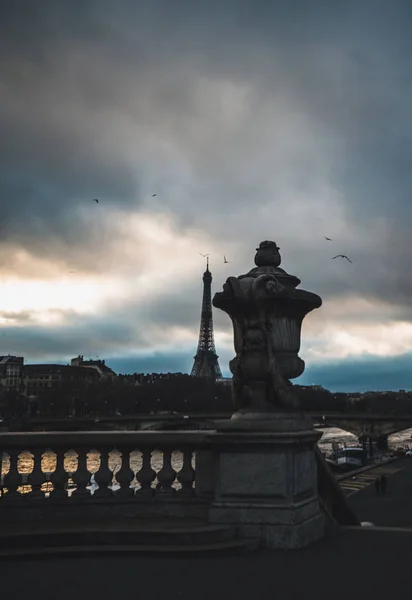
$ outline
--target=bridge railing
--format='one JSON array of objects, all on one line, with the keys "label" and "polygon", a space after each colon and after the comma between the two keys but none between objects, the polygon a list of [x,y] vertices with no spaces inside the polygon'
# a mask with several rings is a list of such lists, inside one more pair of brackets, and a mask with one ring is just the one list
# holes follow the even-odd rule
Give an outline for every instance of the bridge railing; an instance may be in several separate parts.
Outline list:
[{"label": "bridge railing", "polygon": [[[335,494],[336,483],[325,466],[318,474],[318,481],[307,481],[303,475],[306,463],[301,464],[302,457],[311,460],[305,436],[314,435],[310,432],[294,433],[292,442],[287,442],[289,433],[278,434],[245,432],[185,431],[137,432],[65,432],[5,433],[0,435],[1,476],[0,485],[0,524],[19,521],[105,518],[113,516],[150,518],[172,516],[184,518],[208,518],[210,507],[218,502],[218,510],[224,510],[227,496],[236,507],[243,498],[245,508],[249,506],[251,493],[247,486],[253,486],[253,498],[268,486],[274,506],[282,498],[282,511],[287,500],[292,508],[301,486],[305,485],[306,502],[315,500],[316,485],[321,500],[335,518],[337,502],[340,513],[349,518],[342,507],[345,500]],[[290,478],[281,489],[283,495],[273,495],[273,486],[278,486],[279,457],[272,449],[275,442],[281,450],[288,443],[291,460],[295,466],[290,472]],[[249,469],[252,459],[258,465],[256,478],[243,475],[238,456]],[[263,470],[261,465],[262,457],[270,456],[271,451],[274,465],[278,465],[274,472],[265,459]],[[295,443],[302,443],[302,452],[296,452]]]},{"label": "bridge railing", "polygon": [[178,503],[184,498],[190,502],[207,498],[211,491],[207,473],[207,458],[210,453],[210,443],[206,443],[205,432],[172,432],[81,432],[47,433],[8,433],[0,435],[0,451],[2,455],[0,513],[4,512],[1,508],[74,506],[80,504],[114,504],[129,503],[131,507],[149,501],[150,505]]}]

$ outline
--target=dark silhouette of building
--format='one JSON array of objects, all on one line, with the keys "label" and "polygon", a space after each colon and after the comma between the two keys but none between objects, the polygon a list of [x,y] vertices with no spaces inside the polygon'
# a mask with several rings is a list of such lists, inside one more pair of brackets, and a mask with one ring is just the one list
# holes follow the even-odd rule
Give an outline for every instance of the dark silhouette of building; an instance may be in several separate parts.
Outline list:
[{"label": "dark silhouette of building", "polygon": [[92,360],[90,359],[85,361],[83,355],[80,355],[75,358],[71,359],[70,366],[75,367],[92,368],[96,370],[99,375],[100,379],[108,379],[113,380],[117,378],[116,373],[105,364],[105,360]]},{"label": "dark silhouette of building", "polygon": [[203,377],[215,380],[222,378],[222,376],[215,348],[213,328],[211,289],[212,275],[209,269],[209,260],[207,257],[207,268],[203,275],[203,294],[200,329],[198,347],[191,373],[193,377]]},{"label": "dark silhouette of building", "polygon": [[69,366],[57,364],[32,364],[24,366],[25,376],[25,391],[27,396],[38,395],[47,390],[55,390],[64,388],[71,384],[80,388],[85,388],[99,380],[99,376],[95,369],[76,366]]},{"label": "dark silhouette of building", "polygon": [[9,355],[5,356],[0,356],[0,389],[8,391],[12,391],[21,392],[23,385],[24,357],[18,357],[16,356]]}]

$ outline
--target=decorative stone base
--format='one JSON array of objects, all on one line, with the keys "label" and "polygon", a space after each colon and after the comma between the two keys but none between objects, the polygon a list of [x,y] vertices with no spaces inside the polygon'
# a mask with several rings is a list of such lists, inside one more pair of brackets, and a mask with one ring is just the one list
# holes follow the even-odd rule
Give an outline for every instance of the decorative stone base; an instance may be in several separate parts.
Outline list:
[{"label": "decorative stone base", "polygon": [[305,520],[297,522],[299,512],[283,511],[278,507],[250,510],[245,508],[234,510],[228,507],[214,505],[210,512],[210,522],[236,526],[238,537],[259,539],[262,548],[271,549],[286,549],[291,550],[303,548],[312,544],[323,538],[326,532],[326,523],[325,518],[316,501],[313,507],[313,515]]},{"label": "decorative stone base", "polygon": [[220,425],[217,434],[221,450],[217,467],[215,497],[209,512],[209,520],[213,523],[223,523],[236,526],[239,536],[260,539],[262,547],[273,549],[298,549],[309,545],[324,537],[326,526],[325,518],[319,506],[317,484],[317,474],[314,447],[321,434],[314,430],[311,422],[304,415],[272,412],[268,414],[260,413],[251,418],[245,414],[239,415],[230,421]]}]

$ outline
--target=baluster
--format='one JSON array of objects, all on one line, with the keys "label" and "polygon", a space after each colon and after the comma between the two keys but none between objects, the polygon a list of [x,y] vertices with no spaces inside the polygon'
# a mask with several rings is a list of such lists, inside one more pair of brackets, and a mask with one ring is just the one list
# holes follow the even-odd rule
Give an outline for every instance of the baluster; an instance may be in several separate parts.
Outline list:
[{"label": "baluster", "polygon": [[22,476],[18,470],[18,461],[20,454],[20,450],[11,450],[7,452],[10,458],[10,465],[9,472],[4,475],[4,486],[9,491],[4,495],[4,499],[10,500],[14,502],[20,500],[21,500],[21,493],[17,491],[19,486],[22,485]]},{"label": "baluster", "polygon": [[0,451],[0,497],[1,499],[4,495],[4,477],[3,472],[4,470],[3,466],[5,454],[3,451]]},{"label": "baluster", "polygon": [[142,452],[142,465],[141,470],[137,472],[136,477],[137,480],[141,486],[141,488],[137,493],[145,494],[149,495],[153,495],[153,491],[151,487],[152,482],[156,479],[156,471],[152,468],[151,463],[152,450],[148,449],[144,449]]},{"label": "baluster", "polygon": [[63,449],[59,449],[55,452],[56,456],[56,466],[54,471],[51,475],[50,479],[53,484],[54,488],[52,495],[52,499],[66,499],[68,496],[66,488],[67,478],[68,480],[67,473],[64,468],[65,452]]},{"label": "baluster", "polygon": [[100,467],[95,474],[95,480],[99,487],[95,492],[94,496],[98,498],[110,497],[113,495],[113,491],[108,486],[112,483],[113,477],[113,473],[109,467],[109,457],[110,451],[106,449],[100,449]]},{"label": "baluster", "polygon": [[157,473],[158,483],[156,489],[161,491],[165,493],[172,493],[175,491],[172,487],[176,477],[176,473],[171,464],[172,449],[163,449],[163,464],[161,470]]},{"label": "baluster", "polygon": [[120,449],[121,455],[121,468],[117,472],[115,476],[117,481],[120,485],[120,489],[116,491],[116,497],[132,497],[134,494],[134,489],[130,487],[130,484],[134,478],[134,473],[130,466],[130,455],[131,449],[129,448],[123,447]]},{"label": "baluster", "polygon": [[179,493],[186,495],[192,495],[194,492],[193,487],[193,483],[195,479],[195,471],[192,466],[192,451],[185,449],[183,452],[183,465],[180,471],[177,472],[177,479],[182,486],[182,488]]},{"label": "baluster", "polygon": [[73,473],[72,478],[77,488],[71,494],[77,498],[85,498],[90,496],[90,491],[86,488],[90,483],[90,473],[87,468],[87,461],[88,453],[87,448],[76,449],[77,457],[77,470]]},{"label": "baluster", "polygon": [[32,490],[29,495],[31,499],[36,499],[45,498],[45,495],[43,491],[41,491],[41,487],[44,481],[45,477],[41,467],[42,457],[44,452],[43,449],[35,449],[32,453],[34,462],[33,471],[29,474],[28,479],[28,483],[32,486]]}]

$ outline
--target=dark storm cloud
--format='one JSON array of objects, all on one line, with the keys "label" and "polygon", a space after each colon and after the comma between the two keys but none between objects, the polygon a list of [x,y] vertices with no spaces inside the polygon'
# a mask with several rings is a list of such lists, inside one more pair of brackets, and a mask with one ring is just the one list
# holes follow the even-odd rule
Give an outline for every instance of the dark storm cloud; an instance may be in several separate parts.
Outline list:
[{"label": "dark storm cloud", "polygon": [[[178,290],[171,291],[164,289],[158,297],[152,297],[146,300],[133,299],[128,302],[122,303],[121,312],[122,316],[126,315],[132,322],[141,323],[154,323],[157,327],[162,328],[172,326],[186,328],[197,332],[200,323],[203,288],[202,275],[202,270],[199,270],[198,277],[188,284],[179,286]],[[232,328],[229,316],[221,310],[214,309],[213,318],[215,329],[222,329],[226,330]],[[220,273],[220,277],[213,276],[212,287],[212,298],[215,292],[219,292],[224,280]],[[106,310],[110,310],[109,304]]]},{"label": "dark storm cloud", "polygon": [[[204,229],[220,241],[239,244],[227,272],[216,270],[214,292],[226,277],[252,268],[254,249],[261,239],[275,238],[282,250],[284,268],[302,278],[302,287],[320,293],[326,303],[337,296],[344,304],[354,295],[394,305],[394,318],[412,320],[410,300],[412,288],[410,251],[412,167],[410,106],[412,93],[412,6],[409,0],[287,1],[117,1],[16,1],[0,9],[0,245],[0,269],[19,245],[40,256],[71,263],[69,268],[99,271],[112,259],[111,236],[119,232],[102,218],[106,207],[134,211],[145,205],[152,192],[160,190],[158,202],[172,212],[183,233],[187,224]],[[124,314],[137,321],[198,327],[201,281],[175,295],[160,290],[153,305],[126,306]],[[136,346],[144,342],[134,329],[115,324],[118,317],[113,313],[88,330],[110,352],[110,332],[102,330],[104,321],[128,347],[133,334]],[[47,353],[47,342],[39,327],[19,332],[20,347],[27,331],[27,348],[34,352],[35,342]],[[57,329],[49,350],[67,355],[73,346],[63,341],[68,331]],[[86,323],[71,332],[87,348]],[[215,310],[215,324],[230,330],[227,316]],[[340,251],[351,256],[354,265],[331,258]],[[323,234],[335,239],[329,246],[323,239]],[[103,198],[99,206],[92,204],[95,197]]]},{"label": "dark storm cloud", "polygon": [[[30,362],[35,361],[39,362],[46,358],[56,357],[56,361],[63,356],[79,353],[96,355],[105,352],[115,352],[121,349],[138,347],[145,348],[150,348],[150,342],[147,338],[147,334],[132,323],[123,315],[99,316],[81,316],[71,311],[60,311],[61,316],[66,319],[64,324],[49,326],[33,323],[34,316],[30,317],[25,310],[22,315],[18,313],[8,314],[9,318],[19,320],[18,326],[12,320],[10,325],[3,326],[0,330],[0,344],[1,352],[26,356],[31,358]],[[59,311],[49,311],[55,314]],[[21,323],[19,317],[23,317]],[[0,313],[1,317],[6,315]]]},{"label": "dark storm cloud", "polygon": [[[83,2],[48,2],[41,5],[27,1],[4,10],[0,32],[2,41],[2,198],[4,202],[3,236],[41,235],[47,232],[77,239],[87,235],[79,217],[72,217],[75,205],[100,194],[127,205],[133,196],[141,197],[140,181],[147,179],[143,156],[133,159],[126,130],[134,127],[136,145],[147,142],[147,130],[152,129],[176,146],[191,166],[198,200],[183,205],[174,197],[167,201],[184,219],[202,218],[201,202],[208,198],[212,220],[217,218],[217,208],[230,215],[239,203],[260,202],[268,183],[261,180],[262,192],[258,188],[259,177],[272,177],[271,191],[281,196],[287,183],[293,192],[302,187],[316,191],[316,180],[321,176],[304,142],[287,159],[290,181],[282,171],[286,162],[276,154],[272,166],[255,164],[253,154],[264,128],[270,128],[278,103],[291,101],[293,111],[285,117],[297,120],[304,114],[311,126],[315,154],[326,163],[329,178],[344,194],[353,218],[364,219],[371,208],[398,219],[410,211],[404,204],[410,187],[410,134],[409,103],[411,81],[409,21],[411,9],[408,2],[313,2],[310,11],[306,2],[195,2]],[[213,108],[213,86],[207,95],[207,84],[216,81],[252,86],[253,94],[250,121],[219,137],[219,103]],[[293,127],[274,135],[272,145],[281,152]],[[196,96],[203,77],[205,105]],[[251,171],[241,174],[248,161]],[[332,165],[327,151],[336,158]]]},{"label": "dark storm cloud", "polygon": [[145,355],[141,355],[120,357],[108,357],[105,362],[118,373],[127,374],[136,372],[139,373],[155,373],[180,372],[185,373],[190,372],[193,362],[192,357],[186,352],[159,352],[149,353]]}]

